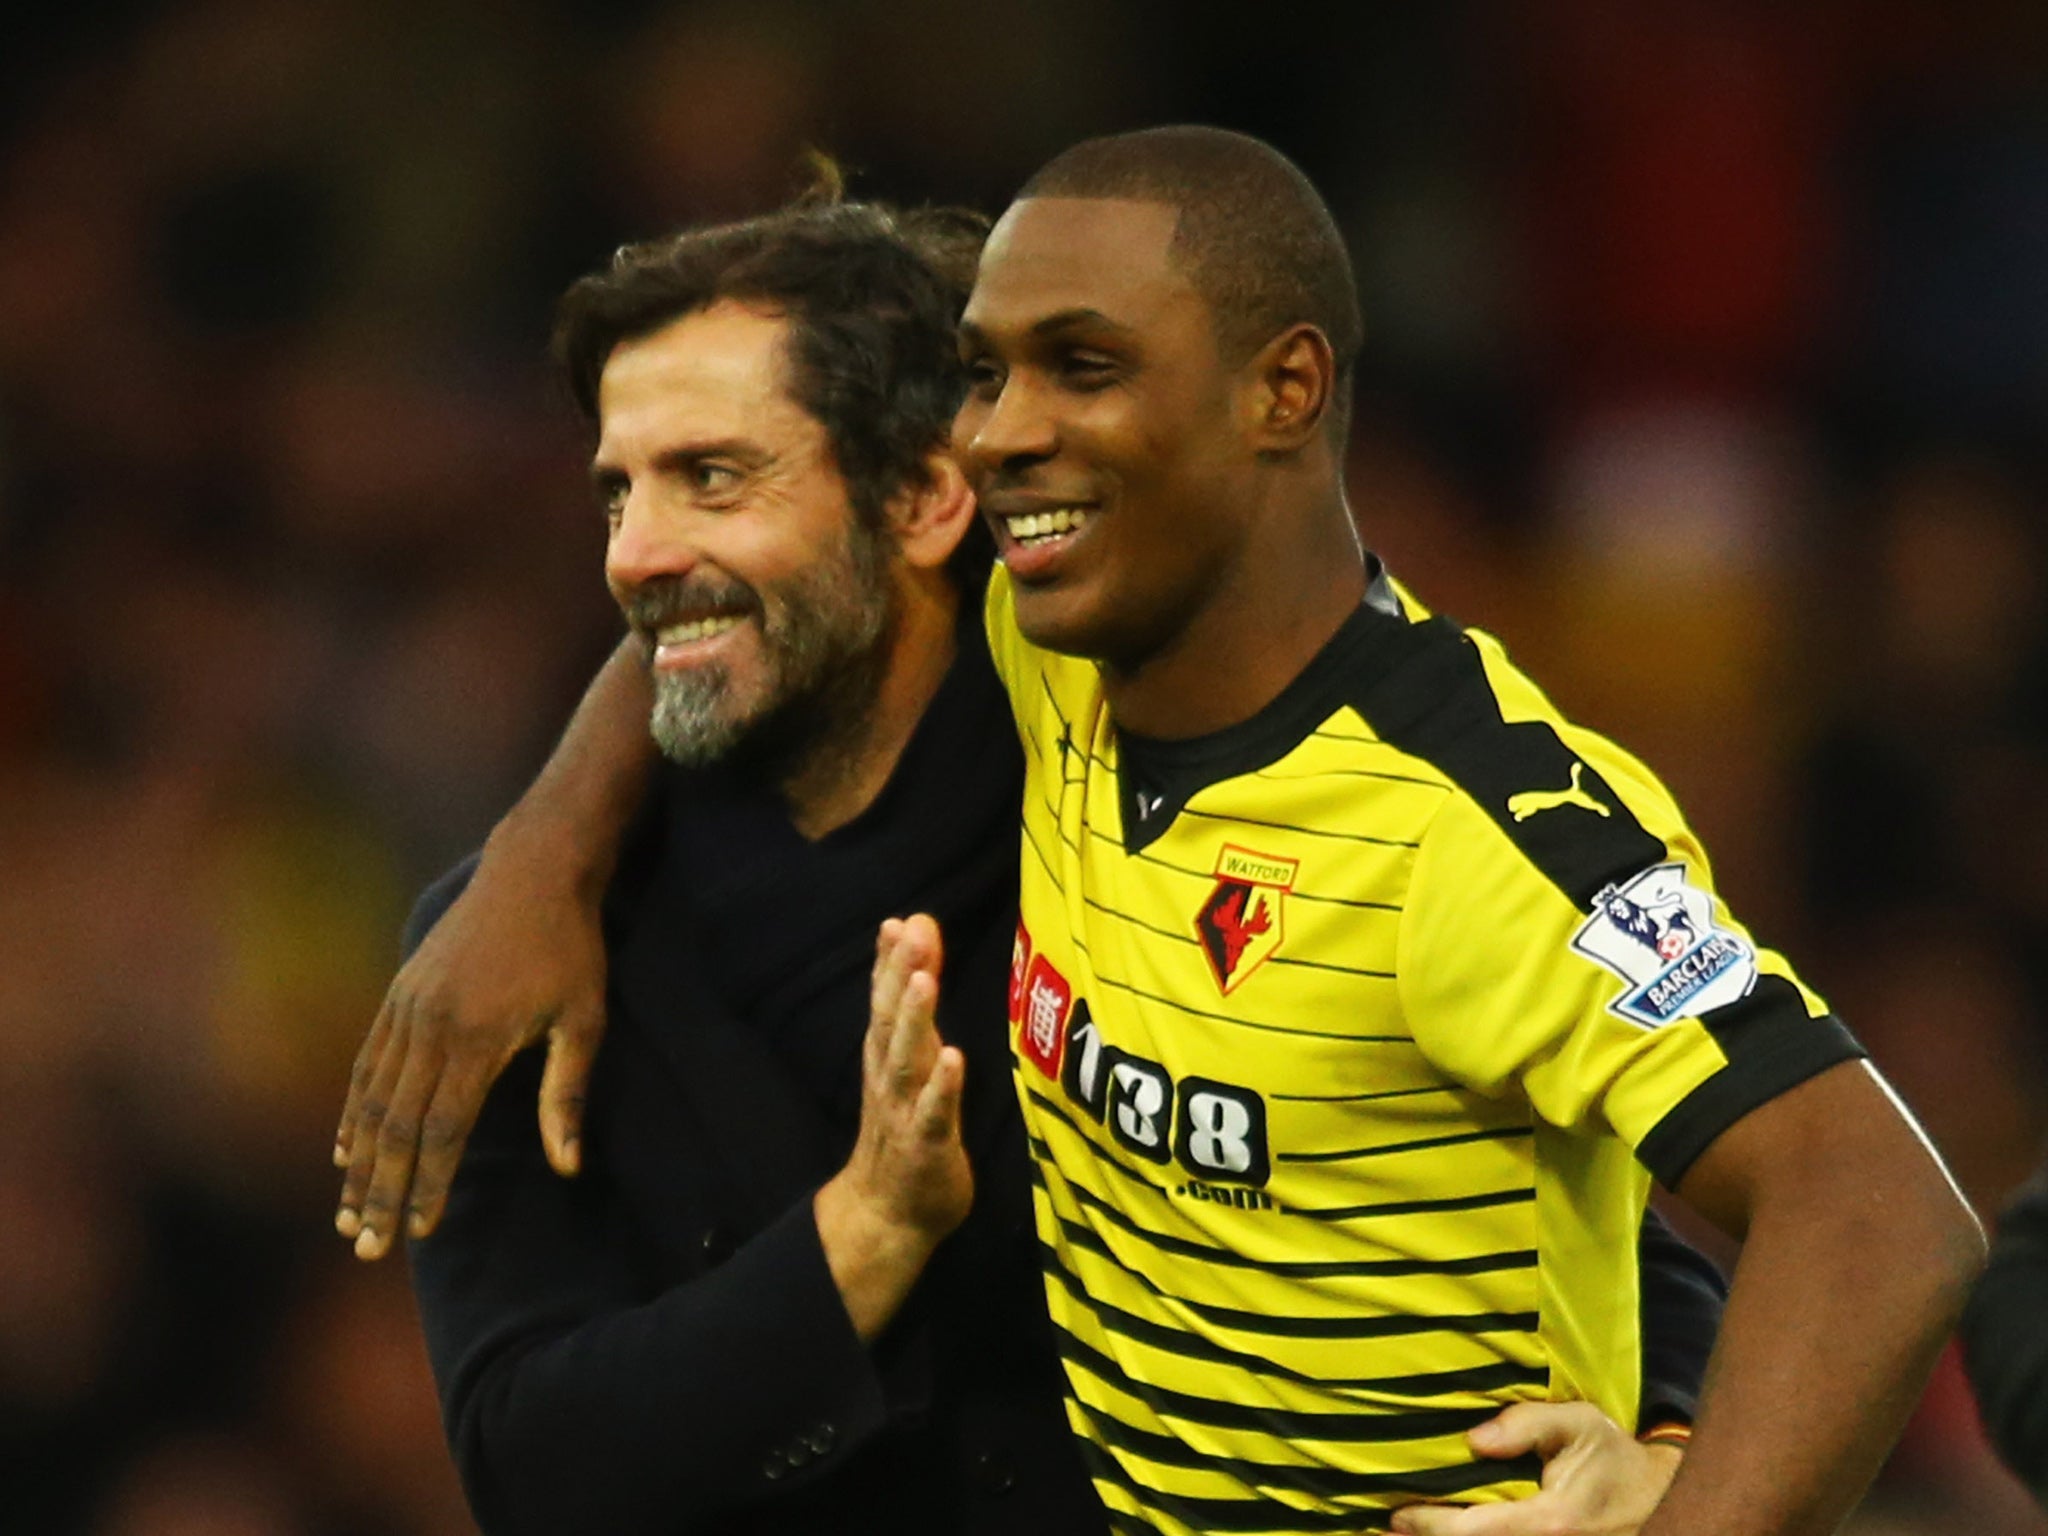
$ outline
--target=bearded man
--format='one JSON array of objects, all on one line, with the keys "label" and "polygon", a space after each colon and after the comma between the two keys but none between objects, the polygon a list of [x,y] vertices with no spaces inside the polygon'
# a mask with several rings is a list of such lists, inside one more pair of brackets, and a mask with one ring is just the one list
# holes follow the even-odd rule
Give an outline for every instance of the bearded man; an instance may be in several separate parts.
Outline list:
[{"label": "bearded man", "polygon": [[[410,1200],[415,1282],[454,1454],[487,1532],[1086,1532],[1106,1525],[1073,1446],[1041,1285],[1024,1136],[1008,1078],[1004,999],[1015,928],[1021,759],[977,611],[991,550],[947,441],[964,386],[954,332],[981,237],[972,219],[815,203],[628,249],[564,298],[557,343],[577,399],[599,428],[592,478],[608,524],[607,578],[633,633],[594,689],[540,792],[495,835],[469,894],[446,882],[421,904],[412,939],[443,921],[402,977],[368,1044],[339,1154],[352,1166],[341,1227],[372,1258],[390,1241],[413,1146],[425,1147]],[[1484,1457],[1582,1446],[1526,1529],[1585,1529],[1573,1513],[1649,1508],[1675,1461],[1582,1407],[1523,1404],[1480,1440]],[[1686,1417],[1718,1313],[1718,1291],[1688,1249],[1649,1230],[1650,1420]],[[934,1012],[936,955],[869,975],[878,924],[910,911],[934,914],[947,932],[945,1005]],[[430,1238],[476,1098],[523,1044],[553,1031],[554,1055],[512,1060],[471,1136],[440,1230]],[[606,1034],[580,1101],[596,1010],[567,1018],[561,1002],[602,988]],[[648,726],[668,761],[648,791],[638,742]],[[556,1177],[527,1116],[543,1075],[544,1122]],[[602,856],[645,796],[618,868]],[[601,934],[579,915],[595,890],[607,891]]]}]

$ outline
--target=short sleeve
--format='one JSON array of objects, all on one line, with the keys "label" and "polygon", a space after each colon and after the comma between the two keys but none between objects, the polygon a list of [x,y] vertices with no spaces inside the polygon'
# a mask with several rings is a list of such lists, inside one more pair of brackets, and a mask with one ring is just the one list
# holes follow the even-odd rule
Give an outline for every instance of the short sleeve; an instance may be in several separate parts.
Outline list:
[{"label": "short sleeve", "polygon": [[[1640,767],[1616,752],[1607,779],[1580,769],[1587,799],[1606,808],[1600,817],[1568,805],[1550,808],[1541,838],[1518,839],[1519,821],[1493,812],[1468,792],[1451,793],[1420,843],[1403,917],[1398,968],[1403,1005],[1418,1045],[1443,1071],[1483,1094],[1522,1093],[1538,1117],[1565,1130],[1617,1134],[1668,1188],[1734,1120],[1807,1078],[1862,1051],[1778,954],[1757,945],[1714,891],[1705,856],[1662,797],[1635,779]],[[1580,848],[1559,840],[1567,814],[1583,822]],[[1576,763],[1594,756],[1581,741]]]}]

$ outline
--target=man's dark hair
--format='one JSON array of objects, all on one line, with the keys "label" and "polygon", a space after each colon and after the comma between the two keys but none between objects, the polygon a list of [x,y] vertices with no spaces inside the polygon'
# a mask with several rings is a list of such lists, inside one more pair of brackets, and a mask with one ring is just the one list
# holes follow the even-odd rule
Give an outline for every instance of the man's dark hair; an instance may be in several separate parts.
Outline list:
[{"label": "man's dark hair", "polygon": [[1306,322],[1323,331],[1335,355],[1337,379],[1332,402],[1333,437],[1340,445],[1348,428],[1350,396],[1364,329],[1347,249],[1328,207],[1307,177],[1287,157],[1255,138],[1210,126],[1159,127],[1086,140],[1061,153],[1031,177],[1017,197],[1065,197],[1165,203],[1179,210],[1171,253],[1210,306],[1219,351],[1235,367],[1289,326]]},{"label": "man's dark hair", "polygon": [[[927,454],[945,445],[965,390],[955,334],[988,225],[981,215],[962,209],[898,209],[882,203],[842,201],[836,171],[824,165],[821,186],[776,212],[621,247],[607,267],[575,281],[557,305],[552,349],[581,411],[596,420],[601,376],[614,347],[723,300],[760,306],[788,317],[787,385],[795,402],[823,426],[855,512],[871,527],[879,525],[888,498],[925,478]],[[971,530],[954,568],[988,559],[985,537]]]}]

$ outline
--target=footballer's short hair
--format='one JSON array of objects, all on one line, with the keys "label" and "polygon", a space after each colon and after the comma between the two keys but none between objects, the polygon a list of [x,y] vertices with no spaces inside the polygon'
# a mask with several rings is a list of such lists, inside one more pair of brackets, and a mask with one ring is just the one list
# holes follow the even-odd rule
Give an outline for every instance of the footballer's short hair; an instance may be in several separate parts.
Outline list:
[{"label": "footballer's short hair", "polygon": [[736,222],[696,228],[620,248],[608,265],[574,282],[557,305],[552,350],[580,410],[596,421],[603,370],[614,348],[724,300],[756,305],[788,319],[787,381],[792,399],[824,428],[854,511],[873,527],[889,498],[924,478],[928,454],[945,446],[966,386],[955,334],[988,225],[982,215],[959,209],[899,209],[883,203],[843,200],[837,169],[820,160],[818,185],[782,209]]},{"label": "footballer's short hair", "polygon": [[1178,211],[1171,251],[1209,305],[1219,349],[1234,367],[1288,327],[1305,321],[1323,332],[1333,351],[1337,372],[1333,424],[1340,441],[1347,427],[1353,375],[1363,338],[1363,324],[1347,248],[1328,207],[1306,175],[1276,149],[1248,135],[1212,127],[1186,125],[1151,128],[1085,140],[1062,152],[1029,179],[1017,197],[1122,199],[1168,204]]}]

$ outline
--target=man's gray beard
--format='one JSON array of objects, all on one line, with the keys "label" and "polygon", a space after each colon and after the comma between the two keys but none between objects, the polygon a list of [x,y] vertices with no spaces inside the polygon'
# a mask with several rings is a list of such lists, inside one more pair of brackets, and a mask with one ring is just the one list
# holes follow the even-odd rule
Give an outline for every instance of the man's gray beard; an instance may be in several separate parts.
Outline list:
[{"label": "man's gray beard", "polygon": [[809,765],[815,754],[842,745],[868,718],[883,674],[895,615],[886,569],[887,541],[883,535],[858,524],[851,529],[844,560],[816,566],[775,590],[776,618],[771,629],[765,600],[743,622],[760,623],[768,677],[760,702],[747,711],[735,707],[728,668],[715,662],[678,673],[655,672],[650,732],[661,753],[683,768],[705,768],[731,759],[749,762],[779,782]]}]

